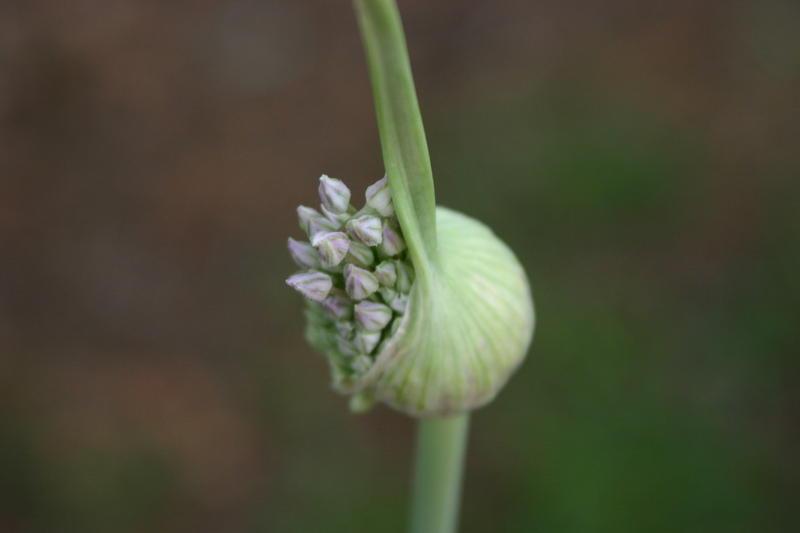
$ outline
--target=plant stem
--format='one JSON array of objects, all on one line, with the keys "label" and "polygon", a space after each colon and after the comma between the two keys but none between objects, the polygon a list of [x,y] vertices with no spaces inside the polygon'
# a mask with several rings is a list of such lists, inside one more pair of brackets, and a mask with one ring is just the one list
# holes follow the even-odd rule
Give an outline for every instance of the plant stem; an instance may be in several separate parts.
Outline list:
[{"label": "plant stem", "polygon": [[424,129],[415,89],[400,15],[394,0],[353,0],[366,53],[373,93],[385,168],[392,194],[393,203],[419,279],[428,279],[431,266],[436,260],[437,241],[434,186],[431,165]]},{"label": "plant stem", "polygon": [[[367,57],[373,91],[384,162],[394,205],[415,269],[417,284],[431,285],[437,256],[436,212],[434,186],[430,159],[400,16],[394,0],[354,0]],[[469,414],[463,414],[452,417],[420,420],[411,522],[411,533],[455,533],[457,522],[463,462],[466,445]]]},{"label": "plant stem", "polygon": [[463,465],[467,439],[469,420],[468,413],[446,418],[423,419],[419,421],[416,464],[413,491],[413,500],[410,533],[454,533],[457,527]]}]

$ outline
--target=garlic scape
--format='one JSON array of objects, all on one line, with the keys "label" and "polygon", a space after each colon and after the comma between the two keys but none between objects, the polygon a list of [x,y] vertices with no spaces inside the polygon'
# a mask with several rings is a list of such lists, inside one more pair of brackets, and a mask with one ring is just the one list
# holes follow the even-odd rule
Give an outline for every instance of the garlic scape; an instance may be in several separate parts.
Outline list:
[{"label": "garlic scape", "polygon": [[319,186],[320,210],[298,207],[299,223],[309,242],[289,239],[289,252],[302,271],[286,281],[307,298],[307,338],[312,345],[326,355],[332,370],[334,389],[354,396],[350,406],[361,410],[377,400],[416,417],[462,413],[490,402],[524,359],[533,335],[535,310],[524,270],[511,250],[483,223],[453,210],[436,206],[430,161],[407,56],[395,48],[405,43],[395,14],[379,1],[355,1],[365,45],[374,91],[386,176],[367,188],[362,206],[354,208],[352,193],[342,181],[322,175]]}]

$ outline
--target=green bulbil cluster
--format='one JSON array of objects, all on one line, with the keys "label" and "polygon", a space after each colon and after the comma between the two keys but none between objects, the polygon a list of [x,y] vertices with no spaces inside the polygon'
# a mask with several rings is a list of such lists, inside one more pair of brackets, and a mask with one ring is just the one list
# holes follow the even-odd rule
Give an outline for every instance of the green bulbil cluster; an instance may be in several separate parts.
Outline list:
[{"label": "green bulbil cluster", "polygon": [[414,270],[407,256],[407,247],[394,211],[386,177],[367,188],[365,205],[357,211],[351,204],[351,191],[342,181],[322,175],[319,186],[320,210],[303,206],[297,209],[300,228],[305,232],[308,242],[288,238],[288,247],[293,260],[303,270],[287,278],[287,283],[307,299],[307,316],[306,338],[313,347],[326,354],[331,365],[335,387],[345,392],[374,365],[376,356],[398,330],[409,301],[409,294],[414,281]]}]

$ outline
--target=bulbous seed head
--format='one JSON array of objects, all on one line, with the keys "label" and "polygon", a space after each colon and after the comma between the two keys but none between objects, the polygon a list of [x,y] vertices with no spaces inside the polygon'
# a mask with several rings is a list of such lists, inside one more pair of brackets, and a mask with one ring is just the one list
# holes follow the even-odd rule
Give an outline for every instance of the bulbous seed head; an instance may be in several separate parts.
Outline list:
[{"label": "bulbous seed head", "polygon": [[346,213],[348,209],[351,195],[349,188],[341,181],[323,174],[320,178],[319,194],[322,205],[332,212],[339,213]]},{"label": "bulbous seed head", "polygon": [[349,205],[350,191],[342,182],[324,176],[320,181],[321,212],[306,206],[298,207],[298,219],[311,244],[289,238],[288,247],[293,260],[304,270],[286,281],[308,299],[306,337],[311,345],[329,357],[334,388],[353,395],[355,405],[360,409],[376,400],[417,416],[448,414],[475,408],[491,400],[521,361],[532,336],[534,319],[531,297],[524,272],[513,254],[485,226],[463,215],[441,208],[436,211],[438,254],[435,277],[422,285],[416,283],[414,267],[391,202],[391,193],[385,178],[370,186],[366,194],[367,204],[359,211]]},{"label": "bulbous seed head", "polygon": [[366,194],[367,204],[359,211],[349,205],[350,192],[342,182],[326,177],[320,180],[321,213],[311,207],[298,207],[298,219],[312,244],[289,239],[289,252],[303,270],[286,281],[308,299],[306,336],[310,344],[327,355],[335,389],[353,395],[353,404],[361,408],[378,400],[415,416],[441,415],[464,411],[483,405],[495,395],[522,360],[532,337],[534,320],[532,301],[525,274],[512,252],[483,225],[473,219],[439,207],[436,212],[437,258],[435,274],[423,284],[415,282],[415,270],[391,202],[391,193],[385,178],[370,186]]}]

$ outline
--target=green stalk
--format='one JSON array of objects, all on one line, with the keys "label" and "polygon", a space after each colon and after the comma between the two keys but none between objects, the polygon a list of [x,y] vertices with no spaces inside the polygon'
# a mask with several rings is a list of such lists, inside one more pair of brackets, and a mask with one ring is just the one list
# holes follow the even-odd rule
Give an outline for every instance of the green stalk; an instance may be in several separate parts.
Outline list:
[{"label": "green stalk", "polygon": [[419,423],[417,450],[417,460],[414,481],[414,491],[410,533],[452,533],[457,530],[458,514],[463,466],[469,422],[469,414],[462,414],[448,418],[423,419]]},{"label": "green stalk", "polygon": [[392,194],[393,203],[419,279],[429,283],[437,259],[436,210],[433,179],[429,154],[409,61],[400,15],[394,0],[355,0],[355,6],[365,48],[372,85],[377,119],[385,168]]},{"label": "green stalk", "polygon": [[[394,0],[354,0],[366,53],[372,86],[384,162],[394,205],[415,269],[417,280],[425,291],[434,284],[434,272],[438,264],[435,195],[430,159],[399,13]],[[456,532],[463,463],[466,445],[469,414],[462,414],[451,418],[420,419],[411,518],[411,533],[451,533]]]}]

